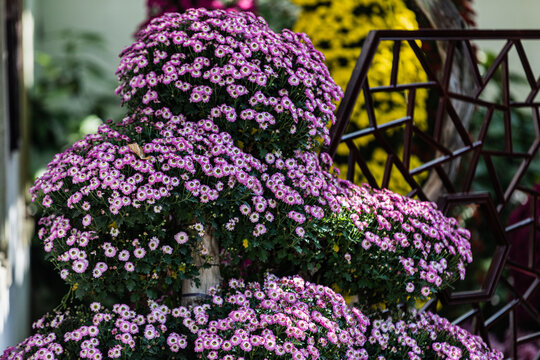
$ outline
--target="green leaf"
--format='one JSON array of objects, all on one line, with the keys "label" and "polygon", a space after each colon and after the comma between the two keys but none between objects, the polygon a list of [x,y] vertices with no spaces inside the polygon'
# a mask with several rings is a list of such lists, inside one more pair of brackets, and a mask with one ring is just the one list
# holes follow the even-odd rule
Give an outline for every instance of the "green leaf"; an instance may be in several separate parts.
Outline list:
[{"label": "green leaf", "polygon": [[265,262],[268,258],[268,252],[264,251],[260,251],[259,254],[259,260],[263,262]]},{"label": "green leaf", "polygon": [[126,281],[126,286],[129,291],[133,291],[135,287],[135,281],[132,280],[134,279],[130,279]]},{"label": "green leaf", "polygon": [[157,292],[153,289],[146,289],[146,294],[148,298],[152,299],[156,299],[157,297]]},{"label": "green leaf", "polygon": [[130,294],[130,301],[134,303],[138,302],[140,298],[140,296],[138,292],[137,292]]}]

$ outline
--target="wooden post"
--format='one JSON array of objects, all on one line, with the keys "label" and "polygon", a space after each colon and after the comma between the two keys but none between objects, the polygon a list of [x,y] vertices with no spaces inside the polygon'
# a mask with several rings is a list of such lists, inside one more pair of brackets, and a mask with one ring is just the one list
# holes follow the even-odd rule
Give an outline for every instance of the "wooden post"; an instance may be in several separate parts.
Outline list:
[{"label": "wooden post", "polygon": [[[184,280],[182,284],[182,305],[187,306],[199,303],[203,298],[209,294],[209,288],[220,286],[221,278],[219,264],[219,245],[217,240],[210,229],[207,228],[202,238],[202,244],[204,248],[208,249],[209,254],[205,256],[201,256],[199,249],[194,255],[195,265],[199,267],[199,275],[197,279],[200,281],[198,286],[194,280],[188,279]],[[208,256],[212,265],[208,268],[202,268],[205,263]]]}]

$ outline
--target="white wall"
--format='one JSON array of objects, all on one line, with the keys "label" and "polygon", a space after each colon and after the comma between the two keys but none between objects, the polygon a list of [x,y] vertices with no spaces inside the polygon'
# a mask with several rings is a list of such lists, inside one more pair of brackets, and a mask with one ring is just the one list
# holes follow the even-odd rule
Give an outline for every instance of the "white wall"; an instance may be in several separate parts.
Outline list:
[{"label": "white wall", "polygon": [[36,25],[36,32],[35,39],[37,48],[46,50],[42,42],[48,40],[59,30],[68,29],[94,31],[102,35],[106,41],[108,49],[108,57],[103,59],[109,66],[111,77],[114,77],[114,72],[118,64],[118,55],[122,49],[132,43],[134,34],[139,24],[145,20],[145,0],[37,0],[35,4],[34,16]]},{"label": "white wall", "polygon": [[[540,22],[538,18],[540,11],[540,1],[536,0],[474,0],[473,3],[476,13],[477,29],[536,29],[540,30]],[[523,43],[528,56],[534,76],[537,80],[540,75],[540,40],[533,41],[524,41]],[[504,42],[483,41],[477,43],[480,50],[490,50],[497,53],[504,46]],[[524,74],[515,49],[510,51],[510,70],[522,75]],[[528,89],[524,89],[518,92],[520,98],[524,97]]]},{"label": "white wall", "polygon": [[516,0],[512,1],[504,0],[474,0],[472,3],[477,13],[476,17],[478,28],[521,29],[539,29],[538,14],[540,10],[540,2],[537,0]]},{"label": "white wall", "polygon": [[[63,30],[86,31],[96,32],[105,40],[106,50],[97,60],[103,64],[111,81],[110,88],[103,89],[103,84],[99,88],[103,91],[110,92],[113,97],[116,84],[116,77],[115,72],[119,62],[119,54],[122,50],[133,42],[133,37],[138,27],[146,19],[145,0],[34,0],[35,38],[35,49],[52,55],[57,49],[54,40],[58,40],[58,33]],[[120,101],[119,98],[117,104],[109,106],[106,117],[116,119],[124,113],[119,107]],[[92,84],[91,78],[88,83]]]}]

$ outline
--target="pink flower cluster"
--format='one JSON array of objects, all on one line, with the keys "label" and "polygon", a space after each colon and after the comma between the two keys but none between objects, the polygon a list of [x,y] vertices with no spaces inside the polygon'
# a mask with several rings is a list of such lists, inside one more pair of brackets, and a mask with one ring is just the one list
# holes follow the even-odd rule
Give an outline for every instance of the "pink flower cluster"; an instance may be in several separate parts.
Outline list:
[{"label": "pink flower cluster", "polygon": [[[144,105],[166,107],[183,111],[189,119],[212,118],[221,128],[249,146],[270,151],[279,143],[280,150],[289,155],[292,150],[318,147],[319,143],[313,139],[320,136],[326,144],[329,140],[327,124],[334,121],[334,101],[342,96],[342,90],[335,84],[323,62],[323,55],[315,49],[305,34],[297,34],[285,29],[280,35],[271,31],[265,21],[248,12],[227,12],[220,10],[191,9],[182,14],[169,13],[155,19],[144,29],[137,34],[137,41],[123,51],[121,63],[117,71],[120,84],[116,91],[133,112]],[[269,130],[254,136],[258,130]]]},{"label": "pink flower cluster", "polygon": [[404,359],[412,360],[433,359],[459,360],[463,359],[474,360],[503,360],[503,354],[497,350],[491,350],[480,337],[472,334],[444,318],[429,312],[414,312],[409,319],[393,321],[392,318],[373,320],[365,347],[370,351],[375,351],[378,355],[377,360]]},{"label": "pink flower cluster", "polygon": [[188,343],[186,335],[178,334],[176,328],[182,328],[182,324],[171,319],[171,314],[177,314],[188,311],[184,308],[169,309],[165,306],[150,301],[145,313],[138,313],[125,304],[116,304],[112,307],[112,311],[105,309],[99,302],[95,302],[90,305],[90,309],[78,309],[46,316],[34,323],[33,328],[38,332],[25,340],[16,347],[7,348],[1,358],[2,360],[43,359],[51,360],[68,358],[89,359],[98,360],[108,358],[130,358],[135,359],[162,358],[175,359],[175,354],[187,347]]},{"label": "pink flower cluster", "polygon": [[[237,147],[229,133],[220,132],[218,126],[211,120],[201,120],[196,123],[186,121],[184,115],[172,115],[164,109],[158,113],[164,121],[144,125],[157,128],[160,134],[149,142],[140,145],[144,157],[140,157],[128,147],[129,137],[113,142],[106,141],[117,132],[105,126],[101,127],[98,134],[89,136],[53,159],[44,175],[37,179],[31,190],[34,201],[40,193],[43,197],[42,203],[48,208],[52,206],[69,209],[76,209],[86,214],[81,221],[84,228],[93,228],[89,200],[96,206],[99,201],[108,204],[109,214],[117,215],[122,208],[138,208],[144,205],[153,205],[171,195],[185,190],[202,203],[215,202],[221,194],[240,184],[250,195],[254,213],[247,203],[239,207],[240,214],[250,217],[251,222],[256,223],[263,218],[270,223],[275,215],[272,211],[280,203],[298,207],[295,211],[289,211],[289,218],[301,225],[309,215],[321,220],[325,213],[321,206],[328,206],[335,212],[339,211],[340,205],[337,199],[340,181],[324,170],[315,153],[307,152],[296,152],[292,158],[283,158],[278,151],[266,154],[265,161],[261,161]],[[53,201],[52,194],[58,201]]]},{"label": "pink flower cluster", "polygon": [[[162,208],[168,209],[164,214],[182,212],[183,204],[189,202],[194,208],[202,207],[230,232],[234,231],[238,235],[220,237],[223,247],[246,253],[250,259],[265,239],[271,239],[278,225],[290,231],[290,236],[306,240],[306,250],[321,251],[315,246],[320,234],[315,230],[326,222],[332,222],[333,234],[343,232],[353,234],[341,240],[343,249],[351,258],[345,266],[359,276],[368,277],[374,274],[392,274],[390,279],[382,279],[388,284],[425,298],[458,276],[464,277],[465,263],[472,261],[468,231],[459,228],[455,219],[445,217],[430,203],[419,202],[384,190],[374,190],[365,185],[360,187],[339,179],[326,170],[332,165],[326,154],[296,151],[292,157],[284,158],[279,151],[268,152],[262,161],[236,146],[232,136],[222,131],[212,119],[204,119],[197,122],[187,121],[185,116],[162,108],[125,118],[116,130],[106,126],[101,127],[98,134],[89,136],[58,156],[49,164],[47,172],[37,180],[31,191],[35,200],[40,195],[45,208],[76,210],[77,218],[70,221],[65,217],[43,218],[40,232],[46,251],[52,251],[55,239],[63,244],[53,253],[63,262],[73,262],[71,270],[82,274],[89,264],[85,253],[72,248],[76,242],[82,249],[100,233],[99,253],[105,255],[93,262],[94,277],[99,277],[110,268],[122,268],[131,273],[134,264],[123,255],[122,263],[109,263],[113,253],[124,254],[119,246],[105,246],[106,239],[129,239],[133,248],[133,260],[143,259],[147,251],[161,250],[165,254],[185,242],[160,243],[165,239],[156,239],[146,245],[138,240],[132,226],[99,227],[93,217],[105,216],[107,225],[113,223],[118,215],[126,216],[137,211],[154,213],[160,219]],[[137,144],[140,152],[135,152],[128,142],[137,136],[137,128],[142,126],[153,133],[150,141]],[[238,238],[246,236],[256,239],[248,250],[237,247]],[[265,250],[277,251],[291,244],[272,241]],[[341,288],[358,292],[353,280]],[[178,223],[167,220],[170,231],[178,230]],[[328,284],[341,278],[328,273]],[[384,257],[385,261],[372,261],[374,253]],[[134,217],[132,221],[142,221],[147,228],[147,219]],[[67,223],[65,228],[57,232],[58,223]],[[374,265],[372,272],[364,267]],[[67,277],[67,270],[63,270],[62,277]],[[245,200],[231,202],[232,198]],[[192,219],[182,226],[188,227]],[[129,136],[121,133],[132,131]]]},{"label": "pink flower cluster", "polygon": [[375,359],[379,360],[404,359],[501,360],[504,356],[498,351],[489,349],[480,337],[472,335],[467,331],[432,313],[412,313],[410,318],[394,320],[390,318],[370,320],[358,310],[347,305],[342,296],[327,287],[306,282],[301,277],[279,278],[268,274],[264,283],[246,283],[242,280],[230,279],[226,290],[221,292],[212,290],[210,298],[200,305],[172,308],[151,300],[145,309],[136,311],[126,304],[116,304],[109,311],[96,301],[88,308],[79,308],[45,316],[32,325],[36,333],[17,346],[6,349],[1,360],[83,358],[81,359],[128,358],[135,360],[153,358],[183,359],[187,358],[236,360],[253,358],[284,359]]},{"label": "pink flower cluster", "polygon": [[[394,296],[399,300],[395,303],[416,297],[426,299],[458,278],[464,279],[465,273],[465,264],[472,262],[472,253],[469,241],[470,233],[465,229],[459,227],[456,219],[445,217],[436,207],[434,203],[422,202],[399,195],[385,189],[381,190],[372,189],[367,185],[359,186],[351,185],[337,198],[341,201],[343,217],[332,222],[337,232],[351,234],[355,237],[337,241],[343,245],[343,253],[349,254],[350,259],[344,266],[344,270],[362,279],[370,279],[370,284],[359,293],[368,300],[369,294],[377,293],[383,297],[373,302],[388,300],[387,295]],[[352,286],[339,286],[357,292],[353,282]]]},{"label": "pink flower cluster", "polygon": [[[79,162],[73,153],[67,152],[63,160],[51,163],[49,167],[50,172],[36,182],[36,188],[44,183],[46,198],[53,202],[56,210],[52,215],[42,217],[38,222],[39,228],[38,235],[51,259],[60,270],[60,276],[69,283],[81,285],[88,283],[95,296],[108,295],[100,293],[107,290],[107,282],[117,277],[135,282],[130,287],[142,290],[151,285],[157,285],[160,276],[170,275],[175,263],[186,264],[187,258],[179,254],[191,253],[181,248],[189,249],[195,246],[186,232],[170,229],[177,232],[173,237],[171,233],[157,231],[153,234],[150,226],[144,226],[139,233],[133,229],[126,231],[126,226],[117,226],[116,221],[95,211],[108,202],[112,208],[120,196],[117,188],[132,185],[119,170],[119,166],[108,168],[106,161],[101,161],[98,157],[88,156]],[[71,202],[74,197],[66,188],[52,189],[47,186],[52,182],[79,183],[75,187],[82,201]],[[170,266],[161,269],[154,264],[155,260],[167,255],[174,259]],[[55,215],[60,208],[68,208],[79,213],[79,216]],[[130,205],[140,207],[136,197],[128,197],[129,192],[122,192]],[[108,219],[102,227],[97,225],[94,216]],[[147,269],[150,265],[154,270],[154,276],[149,280]],[[155,203],[157,197],[149,197],[147,207]],[[112,175],[104,175],[109,169],[117,175],[111,180]],[[74,290],[80,294],[86,287],[81,286]],[[138,173],[133,178],[143,179],[142,174]],[[82,173],[86,180],[81,181],[77,179]],[[67,165],[72,171],[61,172]],[[87,200],[91,201],[94,207],[86,206]],[[186,272],[193,271],[193,266],[189,265]],[[93,184],[97,185],[97,189],[88,190]],[[120,206],[127,206],[125,199]],[[92,199],[102,199],[101,203]],[[77,172],[72,170],[80,166]],[[142,219],[149,225],[148,219]],[[118,213],[119,209],[110,212]],[[96,282],[99,277],[102,282]],[[158,196],[158,192],[152,194]]]},{"label": "pink flower cluster", "polygon": [[[262,237],[271,229],[284,224],[300,238],[306,233],[303,227],[308,218],[322,219],[328,210],[336,212],[341,208],[338,198],[340,182],[326,171],[315,153],[296,151],[291,158],[284,158],[279,151],[267,153],[263,161],[237,147],[229,133],[222,132],[210,118],[190,123],[184,115],[173,115],[167,108],[154,111],[151,122],[148,115],[139,114],[125,119],[116,130],[105,125],[100,127],[98,134],[90,135],[53,159],[44,175],[37,180],[31,190],[34,200],[40,199],[45,211],[53,214],[40,220],[40,236],[46,249],[60,262],[64,279],[74,272],[83,276],[91,260],[93,278],[99,278],[109,270],[133,272],[147,252],[160,251],[166,256],[186,242],[165,238],[173,231],[175,235],[181,226],[192,227],[193,220],[189,218],[183,225],[168,215],[183,213],[187,202],[194,208],[207,207],[206,213],[215,213],[219,223],[226,224],[229,231],[243,231],[251,237]],[[136,215],[154,213],[161,228],[165,217],[166,233],[160,238],[151,233],[151,224],[146,216]],[[139,125],[153,132],[151,139],[132,147]],[[123,218],[130,220],[125,224],[115,222]],[[70,278],[71,284],[80,281],[79,277]],[[234,244],[223,243],[223,247],[235,248]],[[142,230],[135,232],[134,222]],[[119,133],[133,131],[129,136]],[[235,203],[230,199],[245,199]],[[56,216],[63,211],[68,215]],[[215,211],[223,206],[223,211]],[[277,243],[275,247],[286,245]]]},{"label": "pink flower cluster", "polygon": [[368,318],[355,308],[349,308],[341,295],[324,286],[312,284],[299,277],[285,278],[280,279],[268,275],[263,285],[256,283],[245,284],[242,280],[233,279],[229,281],[229,289],[222,294],[213,296],[212,306],[195,307],[183,323],[196,335],[194,352],[200,353],[200,359],[223,359],[228,360],[258,358],[263,355],[267,358],[283,358],[299,360],[308,359],[367,359],[368,355],[362,347],[366,339],[364,334],[369,324]]},{"label": "pink flower cluster", "polygon": [[229,360],[264,356],[272,358],[313,359],[368,359],[363,346],[369,321],[359,310],[349,308],[342,297],[326,287],[309,283],[298,277],[279,279],[273,276],[267,276],[265,283],[245,283],[241,280],[229,280],[229,290],[220,294],[213,292],[212,302],[187,308],[182,306],[173,308],[151,301],[143,314],[124,304],[115,304],[110,312],[97,302],[90,304],[90,311],[82,309],[46,316],[34,324],[34,328],[38,333],[28,338],[16,347],[8,348],[1,358],[6,360],[33,358],[39,359],[76,358],[96,359],[129,357],[134,359],[157,358],[173,359],[178,356],[198,354],[197,359],[224,359]]},{"label": "pink flower cluster", "polygon": [[[16,346],[8,347],[4,352],[0,359],[5,360],[22,360],[33,356],[33,359],[45,359],[49,360],[54,359],[58,359],[64,355],[64,349],[61,343],[61,339],[54,332],[50,331],[45,335],[39,332],[26,339]],[[53,315],[47,315],[33,324],[33,329],[38,331],[45,328],[56,328],[60,327],[66,318],[66,314],[57,313]]]},{"label": "pink flower cluster", "polygon": [[[154,264],[155,260],[167,255],[181,262],[186,261],[186,257],[180,257],[182,245],[187,244],[189,237],[186,232],[179,232],[174,237],[174,242],[169,238],[165,238],[163,242],[156,236],[143,235],[130,241],[114,241],[114,245],[110,242],[100,240],[95,231],[82,231],[71,225],[70,220],[62,215],[50,215],[39,220],[40,229],[37,234],[44,244],[45,251],[49,253],[52,261],[60,270],[60,276],[70,284],[82,285],[88,283],[92,289],[94,296],[107,296],[106,291],[107,282],[117,277],[134,282],[130,287],[135,288],[141,291],[150,286],[157,286],[160,277],[171,274],[171,266],[162,269]],[[150,279],[144,267],[153,266],[155,275]],[[184,272],[193,271],[192,266],[188,265]],[[102,282],[96,282],[97,278],[101,278]],[[75,291],[80,293],[80,289],[76,288]],[[122,287],[117,287],[118,292]]]}]

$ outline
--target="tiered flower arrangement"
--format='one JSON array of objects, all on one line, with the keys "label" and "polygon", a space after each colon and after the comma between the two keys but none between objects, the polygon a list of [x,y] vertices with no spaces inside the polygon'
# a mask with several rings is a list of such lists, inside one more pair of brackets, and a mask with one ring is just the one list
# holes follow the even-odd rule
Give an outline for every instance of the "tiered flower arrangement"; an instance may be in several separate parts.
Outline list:
[{"label": "tiered flower arrangement", "polygon": [[[306,33],[311,39],[315,47],[324,53],[329,70],[338,85],[345,89],[348,83],[366,37],[370,30],[379,29],[413,30],[418,28],[416,17],[403,0],[390,0],[386,1],[370,0],[359,1],[355,0],[329,1],[323,0],[291,0],[302,9],[293,30]],[[374,109],[378,122],[382,123],[406,116],[407,102],[407,93],[383,93],[374,94],[376,105]],[[369,86],[378,86],[389,85],[392,66],[392,43],[383,41],[379,46],[379,50],[375,55],[368,76]],[[400,50],[400,57],[397,83],[426,82],[426,75],[410,47],[403,45]],[[382,180],[386,161],[386,153],[383,149],[370,147],[371,138],[365,137],[357,140],[370,169],[379,184]],[[364,107],[364,99],[360,96],[351,116],[350,132],[369,126],[369,119]],[[416,94],[415,124],[423,129],[427,128],[427,113],[426,108],[427,92],[419,90]],[[405,195],[411,190],[404,178],[393,175],[390,180],[389,189]],[[344,168],[345,162],[339,156],[348,154],[348,148],[343,144],[337,148],[338,159]],[[421,165],[421,160],[414,156],[411,159],[411,168]],[[391,142],[398,146],[402,146],[402,139],[394,134],[395,138]],[[355,183],[360,183],[366,181],[358,171]]]},{"label": "tiered flower arrangement", "polygon": [[[266,359],[291,358],[360,359],[375,358],[387,350],[381,343],[366,341],[377,319],[381,301],[399,319],[405,316],[397,304],[428,298],[464,274],[465,264],[472,261],[467,231],[459,228],[454,220],[443,217],[433,204],[418,202],[390,192],[361,187],[339,179],[328,155],[316,151],[329,140],[327,124],[334,121],[333,111],[341,93],[307,36],[286,30],[276,35],[263,20],[249,13],[199,10],[159,17],[138,34],[136,42],[122,53],[117,90],[129,114],[117,124],[108,124],[55,157],[31,191],[34,200],[42,206],[39,234],[48,257],[85,307],[70,307],[35,324],[37,334],[5,352],[2,359],[51,358],[141,358]],[[327,286],[358,296],[362,311],[347,306],[343,298]],[[266,276],[268,270],[281,276],[299,273],[305,278]]]}]

